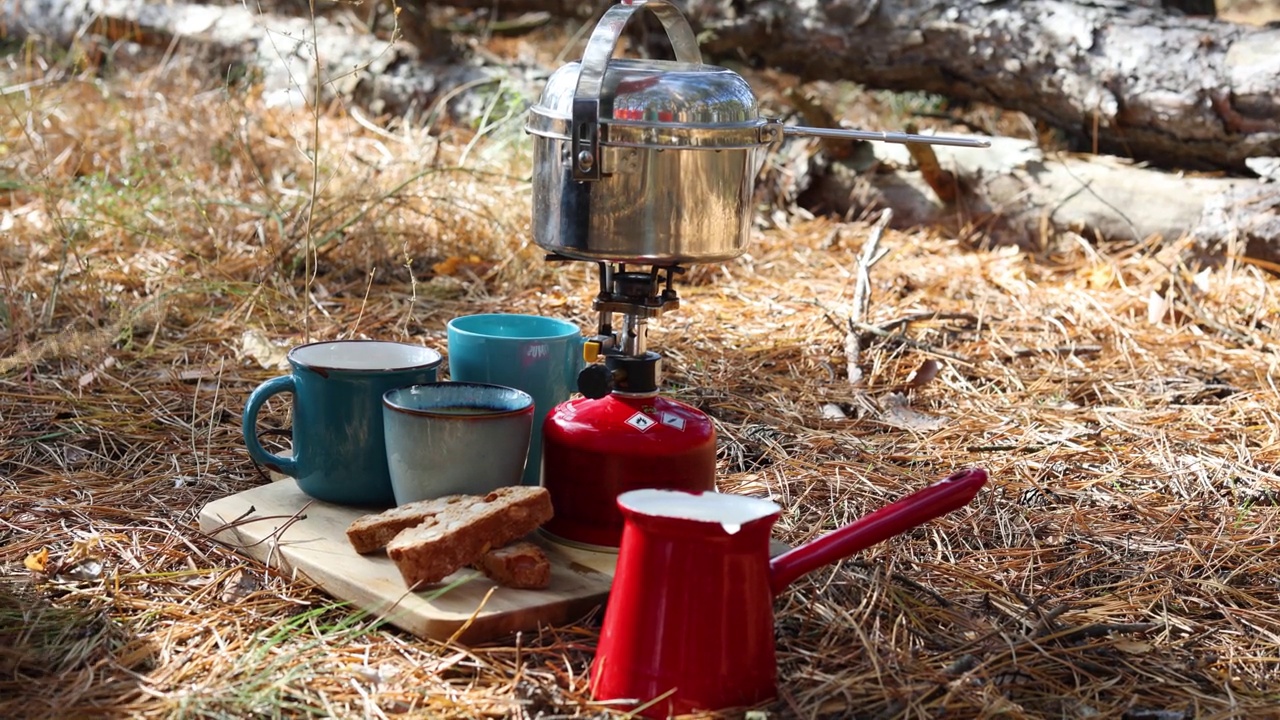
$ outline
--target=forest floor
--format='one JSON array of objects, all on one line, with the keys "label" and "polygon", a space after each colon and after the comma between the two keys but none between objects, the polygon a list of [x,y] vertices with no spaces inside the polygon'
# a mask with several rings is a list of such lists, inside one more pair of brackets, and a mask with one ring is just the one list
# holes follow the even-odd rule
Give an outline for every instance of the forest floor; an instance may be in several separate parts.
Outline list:
[{"label": "forest floor", "polygon": [[[280,353],[306,340],[363,337],[417,342],[444,351],[447,320],[480,311],[555,315],[592,329],[593,266],[547,263],[531,238],[531,146],[518,117],[478,135],[472,128],[368,119],[347,108],[268,109],[250,85],[228,84],[182,53],[123,57],[101,73],[59,53],[25,48],[2,57],[0,169],[0,717],[497,717],[604,716],[585,686],[600,617],[470,647],[418,639],[202,535],[195,518],[206,503],[270,481],[244,451],[239,416],[250,390],[279,371]],[[666,392],[707,412],[718,429],[720,490],[771,497],[784,508],[774,534],[794,546],[844,524],[964,466],[985,467],[993,480],[972,505],[798,581],[776,601],[780,698],[761,709],[776,717],[1280,718],[1280,279],[1236,258],[1206,268],[1186,264],[1183,239],[1108,244],[1056,237],[1036,253],[923,230],[878,234],[884,257],[870,269],[866,316],[855,299],[860,254],[878,219],[817,218],[791,208],[765,208],[745,254],[724,264],[695,266],[678,282],[682,306],[651,324],[651,346],[665,354]],[[287,427],[288,407],[272,405],[263,422]],[[863,338],[851,375],[850,331]]]}]

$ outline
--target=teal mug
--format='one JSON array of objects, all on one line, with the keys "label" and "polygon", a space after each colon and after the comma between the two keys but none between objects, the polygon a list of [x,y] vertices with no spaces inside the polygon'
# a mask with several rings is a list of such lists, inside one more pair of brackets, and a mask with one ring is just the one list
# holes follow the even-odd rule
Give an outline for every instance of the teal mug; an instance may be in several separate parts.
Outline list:
[{"label": "teal mug", "polygon": [[482,314],[453,318],[447,325],[448,360],[451,381],[492,384],[515,388],[531,395],[534,400],[533,430],[522,480],[523,485],[540,485],[542,471],[542,427],[545,416],[557,405],[569,399],[577,384],[577,377],[583,366],[583,337],[578,327],[571,322],[548,317],[517,314]]},{"label": "teal mug", "polygon": [[[382,395],[393,388],[435,382],[442,357],[437,351],[412,344],[371,340],[348,340],[311,343],[295,347],[288,354],[291,374],[270,379],[257,387],[250,395],[242,416],[242,434],[250,456],[261,465],[296,479],[299,488],[312,498],[342,505],[389,507],[395,504],[385,448]],[[260,408],[270,397],[284,392],[293,394],[292,452],[290,457],[269,453],[260,445],[255,429]]]}]

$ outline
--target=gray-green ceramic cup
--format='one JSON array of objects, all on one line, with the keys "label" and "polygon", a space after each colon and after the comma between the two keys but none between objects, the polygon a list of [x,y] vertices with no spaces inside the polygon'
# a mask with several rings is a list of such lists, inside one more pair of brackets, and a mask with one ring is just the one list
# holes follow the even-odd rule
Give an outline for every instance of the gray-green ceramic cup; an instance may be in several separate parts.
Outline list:
[{"label": "gray-green ceramic cup", "polygon": [[[386,458],[382,408],[382,394],[394,388],[436,381],[442,356],[435,350],[411,344],[371,340],[350,340],[313,343],[296,347],[287,354],[292,373],[265,381],[251,393],[242,417],[243,438],[251,457],[262,465],[294,478],[302,491],[313,498],[342,505],[389,507],[396,504]],[[255,431],[258,413],[267,399],[282,392],[293,394],[292,457],[268,453],[261,445]]]},{"label": "gray-green ceramic cup", "polygon": [[484,495],[500,487],[520,484],[528,453],[535,411],[533,398],[522,390],[490,384],[458,382],[437,382],[390,390],[384,394],[383,401],[386,453],[394,495],[398,505],[455,494]]}]

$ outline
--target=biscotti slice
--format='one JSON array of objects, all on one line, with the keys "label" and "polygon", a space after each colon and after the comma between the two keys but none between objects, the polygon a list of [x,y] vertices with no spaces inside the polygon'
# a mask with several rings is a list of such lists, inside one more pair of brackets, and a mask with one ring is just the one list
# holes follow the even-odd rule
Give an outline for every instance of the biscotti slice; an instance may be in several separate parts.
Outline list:
[{"label": "biscotti slice", "polygon": [[425,519],[423,523],[401,531],[386,546],[387,554],[395,563],[407,585],[411,588],[438,582],[450,574],[476,561],[489,549],[503,546],[533,531],[552,517],[553,511],[549,494],[544,487],[516,486],[491,493],[468,502],[453,504],[441,512]]},{"label": "biscotti slice", "polygon": [[349,541],[358,554],[367,554],[381,549],[402,530],[418,525],[451,505],[468,500],[475,500],[477,496],[459,495],[452,495],[439,498],[418,501],[395,507],[381,513],[362,516],[351,523],[346,532]]},{"label": "biscotti slice", "polygon": [[473,565],[498,584],[507,587],[521,589],[544,589],[550,584],[551,570],[550,561],[540,547],[528,541],[521,541],[488,551]]}]

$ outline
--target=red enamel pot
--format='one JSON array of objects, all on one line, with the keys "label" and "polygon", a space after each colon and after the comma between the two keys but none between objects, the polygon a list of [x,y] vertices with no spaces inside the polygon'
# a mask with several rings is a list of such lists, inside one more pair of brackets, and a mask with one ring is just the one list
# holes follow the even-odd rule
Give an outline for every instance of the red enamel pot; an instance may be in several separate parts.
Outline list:
[{"label": "red enamel pot", "polygon": [[968,468],[853,522],[770,560],[769,534],[782,509],[772,502],[738,495],[645,489],[623,493],[617,500],[625,520],[616,572],[590,677],[591,693],[596,700],[611,700],[652,718],[757,705],[776,696],[773,598],[799,577],[968,504],[988,480],[985,470]]}]

